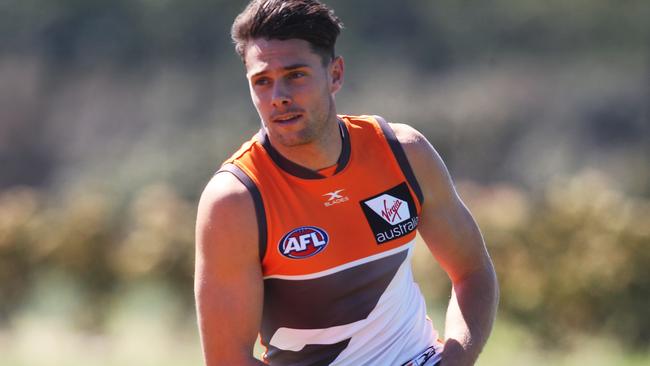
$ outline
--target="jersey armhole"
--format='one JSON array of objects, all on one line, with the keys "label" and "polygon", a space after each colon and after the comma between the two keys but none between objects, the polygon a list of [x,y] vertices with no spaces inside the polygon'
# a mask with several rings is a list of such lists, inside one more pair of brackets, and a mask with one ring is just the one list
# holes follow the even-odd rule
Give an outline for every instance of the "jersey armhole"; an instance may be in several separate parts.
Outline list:
[{"label": "jersey armhole", "polygon": [[233,163],[225,163],[215,174],[226,172],[233,174],[247,189],[250,193],[254,203],[256,218],[257,218],[258,234],[258,247],[260,262],[261,264],[266,254],[267,240],[267,224],[264,206],[261,194],[257,186],[251,178],[240,168]]},{"label": "jersey armhole", "polygon": [[421,206],[422,206],[424,199],[421,189],[403,148],[401,144],[398,140],[393,130],[382,116],[375,115],[374,118],[378,123],[403,173],[408,182],[415,194]]}]

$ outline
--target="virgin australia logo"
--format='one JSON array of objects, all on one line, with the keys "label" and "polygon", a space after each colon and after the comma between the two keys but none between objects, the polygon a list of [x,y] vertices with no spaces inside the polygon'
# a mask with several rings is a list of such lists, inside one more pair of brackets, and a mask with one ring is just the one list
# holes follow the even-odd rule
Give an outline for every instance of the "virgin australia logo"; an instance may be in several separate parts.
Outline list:
[{"label": "virgin australia logo", "polygon": [[408,203],[401,199],[392,196],[388,194],[384,194],[369,201],[363,202],[383,219],[390,224],[393,225],[400,223],[411,218]]},{"label": "virgin australia logo", "polygon": [[414,199],[410,192],[409,188],[405,182],[360,202],[361,207],[375,237],[377,244],[382,244],[402,237],[415,231],[417,227],[419,219]]}]

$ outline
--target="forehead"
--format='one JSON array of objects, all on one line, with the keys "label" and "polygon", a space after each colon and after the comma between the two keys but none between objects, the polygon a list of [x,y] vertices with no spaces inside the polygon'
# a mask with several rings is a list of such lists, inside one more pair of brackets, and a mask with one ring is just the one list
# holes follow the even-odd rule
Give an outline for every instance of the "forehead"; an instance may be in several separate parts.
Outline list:
[{"label": "forehead", "polygon": [[319,55],[314,52],[307,41],[299,39],[280,40],[274,39],[262,39],[260,38],[249,41],[246,48],[245,61],[248,76],[270,71],[280,70],[293,65],[305,65],[315,67],[321,64],[321,59]]}]

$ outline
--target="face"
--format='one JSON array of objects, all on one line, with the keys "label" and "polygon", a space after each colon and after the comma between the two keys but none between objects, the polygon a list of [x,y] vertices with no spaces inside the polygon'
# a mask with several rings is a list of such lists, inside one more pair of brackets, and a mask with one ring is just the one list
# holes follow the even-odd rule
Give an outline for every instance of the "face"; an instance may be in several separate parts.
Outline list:
[{"label": "face", "polygon": [[324,67],[320,55],[313,52],[307,41],[297,39],[279,40],[256,39],[250,41],[246,48],[245,63],[252,100],[264,124],[273,143],[289,147],[308,144],[318,140],[336,120],[336,114],[334,106],[334,95],[339,89],[342,83],[343,69],[342,58],[336,58]]}]

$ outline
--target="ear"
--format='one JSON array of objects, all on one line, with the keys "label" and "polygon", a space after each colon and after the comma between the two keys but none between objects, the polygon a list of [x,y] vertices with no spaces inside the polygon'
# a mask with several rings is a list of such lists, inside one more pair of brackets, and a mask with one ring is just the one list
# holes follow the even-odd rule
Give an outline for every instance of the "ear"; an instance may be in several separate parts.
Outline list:
[{"label": "ear", "polygon": [[344,76],[344,62],[342,56],[336,56],[330,63],[328,73],[329,71],[330,83],[330,93],[334,94],[342,87]]}]

